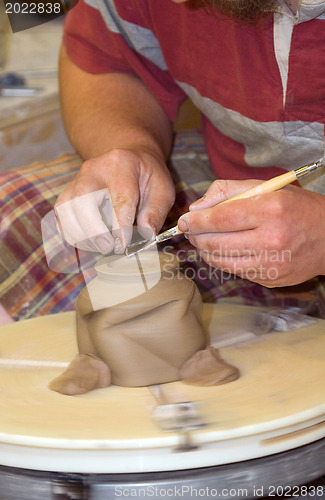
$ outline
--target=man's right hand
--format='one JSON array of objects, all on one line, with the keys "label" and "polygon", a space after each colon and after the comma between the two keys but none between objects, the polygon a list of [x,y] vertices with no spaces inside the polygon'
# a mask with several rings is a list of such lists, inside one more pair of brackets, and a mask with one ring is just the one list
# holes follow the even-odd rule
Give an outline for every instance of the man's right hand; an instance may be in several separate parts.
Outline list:
[{"label": "man's right hand", "polygon": [[[135,151],[120,149],[113,149],[102,155],[84,162],[78,174],[69,186],[65,189],[56,202],[55,209],[64,238],[71,244],[88,251],[98,251],[104,254],[114,253],[123,253],[126,245],[130,242],[132,231],[128,231],[136,220],[139,227],[148,227],[156,235],[160,229],[174,201],[175,195],[174,185],[169,172],[163,161],[150,151]],[[103,206],[109,196],[109,202],[105,204],[113,208],[111,215],[112,229],[110,233],[101,215],[99,208]]]}]

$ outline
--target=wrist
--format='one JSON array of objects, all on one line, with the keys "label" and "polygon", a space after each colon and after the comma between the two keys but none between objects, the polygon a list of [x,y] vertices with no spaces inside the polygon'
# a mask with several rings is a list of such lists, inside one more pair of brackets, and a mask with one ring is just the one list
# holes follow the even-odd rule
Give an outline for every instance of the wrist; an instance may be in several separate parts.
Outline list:
[{"label": "wrist", "polygon": [[171,145],[171,133],[169,142],[165,141],[162,143],[149,135],[146,135],[138,131],[127,129],[125,126],[123,133],[113,134],[109,132],[103,137],[90,138],[86,141],[80,142],[72,137],[70,137],[71,141],[75,146],[78,152],[83,159],[86,160],[104,155],[112,151],[122,150],[127,151],[131,151],[139,155],[145,154],[153,157],[158,161],[164,163],[169,156]]}]

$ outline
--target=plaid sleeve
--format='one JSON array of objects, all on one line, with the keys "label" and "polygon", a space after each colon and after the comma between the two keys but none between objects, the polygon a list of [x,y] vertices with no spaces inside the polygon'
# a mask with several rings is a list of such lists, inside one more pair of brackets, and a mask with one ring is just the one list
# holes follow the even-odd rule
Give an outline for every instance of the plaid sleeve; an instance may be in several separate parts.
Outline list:
[{"label": "plaid sleeve", "polygon": [[75,156],[65,156],[58,160],[45,164],[36,164],[32,166],[0,173],[0,194],[0,301],[5,310],[16,320],[74,309],[75,300],[84,283],[82,275],[58,273],[51,271],[48,267],[43,248],[41,232],[41,220],[53,207],[58,195],[75,176],[81,165],[81,160]]},{"label": "plaid sleeve", "polygon": [[124,2],[110,0],[106,2],[91,0],[79,0],[78,4],[68,13],[65,20],[63,41],[68,54],[72,61],[83,70],[89,73],[98,74],[122,72],[132,74],[140,78],[151,91],[160,103],[170,120],[174,121],[177,117],[179,106],[186,97],[181,88],[177,85],[168,71],[159,43],[150,27],[144,26],[144,14],[138,11],[136,3],[132,0]]}]

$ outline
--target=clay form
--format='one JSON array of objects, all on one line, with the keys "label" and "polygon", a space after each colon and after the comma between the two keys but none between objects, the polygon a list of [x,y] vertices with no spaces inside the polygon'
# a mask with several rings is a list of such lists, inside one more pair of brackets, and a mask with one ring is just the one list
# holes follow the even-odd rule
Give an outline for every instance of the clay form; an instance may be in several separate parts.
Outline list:
[{"label": "clay form", "polygon": [[88,354],[78,354],[63,374],[52,381],[49,386],[54,391],[63,393],[67,395],[72,395],[85,393],[97,388],[103,388],[109,386],[111,382],[111,377],[109,367],[101,360]]},{"label": "clay form", "polygon": [[218,385],[230,382],[236,380],[239,376],[239,370],[235,367],[225,362],[221,357],[217,350],[210,346],[204,350],[201,350],[196,353],[188,360],[184,364],[180,370],[180,379],[187,384],[206,386]]},{"label": "clay form", "polygon": [[[118,259],[114,257],[105,258],[96,266],[97,276],[79,295],[77,302],[77,337],[79,354],[64,373],[52,381],[49,386],[53,390],[68,395],[81,394],[93,389],[107,386],[111,384],[133,387],[145,386],[180,380],[183,364],[186,382],[197,384],[200,379],[204,386],[230,381],[238,377],[238,371],[224,362],[210,351],[206,351],[208,340],[202,328],[202,300],[195,284],[178,271],[178,260],[174,255],[162,252],[157,259],[157,252],[143,252],[140,265],[136,257]],[[201,373],[188,375],[189,371],[193,372],[193,367]],[[115,304],[105,308],[106,303]],[[205,359],[209,363],[205,367]]]}]

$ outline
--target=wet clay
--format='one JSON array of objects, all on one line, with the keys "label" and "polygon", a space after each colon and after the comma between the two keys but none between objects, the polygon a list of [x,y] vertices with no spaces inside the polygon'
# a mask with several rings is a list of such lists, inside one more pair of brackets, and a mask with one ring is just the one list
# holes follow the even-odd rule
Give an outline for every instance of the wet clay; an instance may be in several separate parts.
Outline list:
[{"label": "wet clay", "polygon": [[111,375],[108,366],[101,360],[89,354],[78,354],[75,358],[69,365],[65,372],[50,383],[49,388],[55,391],[68,395],[82,394],[98,388],[103,388],[109,386],[111,383]]},{"label": "wet clay", "polygon": [[[141,282],[139,286],[139,267],[133,262],[126,261],[126,265],[121,266],[114,258],[105,258],[96,269],[98,276],[79,295],[76,306],[78,355],[65,372],[50,383],[51,389],[64,394],[81,394],[90,390],[112,384],[131,387],[144,386],[175,381],[183,378],[188,383],[213,385],[213,379],[217,384],[234,380],[235,371],[219,358],[212,355],[210,350],[206,351],[208,340],[202,328],[202,299],[195,284],[178,271],[178,260],[174,255],[163,252],[158,257],[158,276],[156,265],[149,260],[157,258],[157,253],[144,252],[140,276]],[[143,280],[145,287],[143,293],[139,293]],[[123,296],[132,298],[116,303]],[[106,303],[115,304],[108,307],[99,307]],[[193,371],[199,370],[201,374],[193,375]]]},{"label": "wet clay", "polygon": [[221,357],[218,351],[210,345],[209,347],[196,353],[188,360],[184,364],[180,370],[180,379],[185,383],[194,385],[207,386],[218,385],[230,382],[236,380],[239,376],[239,370],[235,367],[225,362]]}]

